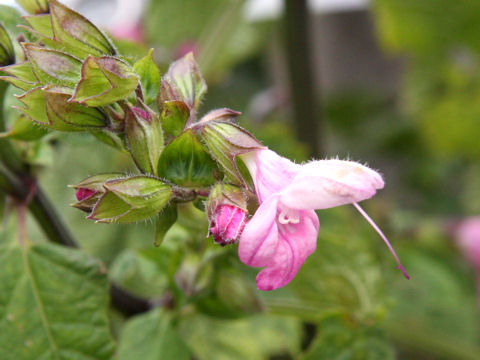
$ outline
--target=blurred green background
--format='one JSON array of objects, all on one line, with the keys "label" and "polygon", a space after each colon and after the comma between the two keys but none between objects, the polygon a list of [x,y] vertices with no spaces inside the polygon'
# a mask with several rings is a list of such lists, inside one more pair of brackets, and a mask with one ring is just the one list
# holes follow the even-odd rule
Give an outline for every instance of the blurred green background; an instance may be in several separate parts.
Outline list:
[{"label": "blurred green background", "polygon": [[[258,293],[254,304],[244,303],[251,295],[240,289],[246,276],[248,286],[254,287],[255,269],[249,269],[237,261],[235,245],[225,249],[224,262],[203,275],[218,288],[198,297],[193,310],[181,317],[177,328],[196,359],[456,359],[480,359],[480,320],[474,268],[465,260],[455,240],[455,229],[461,220],[480,212],[480,2],[476,0],[377,0],[370,2],[313,2],[308,16],[290,4],[283,13],[272,1],[264,1],[265,11],[258,4],[263,1],[177,0],[144,1],[137,20],[132,15],[132,28],[139,24],[141,44],[117,39],[118,47],[133,59],[144,56],[149,47],[155,48],[155,58],[164,73],[170,61],[189,50],[195,51],[209,88],[202,111],[224,106],[243,112],[240,122],[273,150],[300,163],[311,158],[348,158],[366,163],[383,173],[387,188],[363,205],[391,240],[412,279],[404,280],[382,241],[351,206],[318,211],[321,225],[317,248],[291,284],[274,292]],[[75,200],[67,186],[95,173],[115,171],[135,171],[127,155],[119,153],[84,135],[49,134],[44,142],[24,149],[39,167],[40,181],[85,251],[107,264],[109,277],[137,295],[160,298],[174,275],[185,263],[177,244],[188,236],[180,226],[173,227],[161,248],[153,248],[153,224],[123,225],[93,224],[68,205]],[[156,359],[155,355],[142,357],[132,348],[154,349],[161,340],[155,336],[155,324],[163,316],[160,310],[128,319],[112,311],[112,332],[120,341],[120,359]],[[114,11],[116,2],[71,1],[71,5],[95,20],[104,18],[99,11]],[[43,237],[31,219],[30,237]],[[292,95],[292,91],[308,91],[304,97]],[[115,24],[103,24],[115,35]],[[150,337],[136,339],[144,330]],[[300,71],[310,76],[294,76]]]}]

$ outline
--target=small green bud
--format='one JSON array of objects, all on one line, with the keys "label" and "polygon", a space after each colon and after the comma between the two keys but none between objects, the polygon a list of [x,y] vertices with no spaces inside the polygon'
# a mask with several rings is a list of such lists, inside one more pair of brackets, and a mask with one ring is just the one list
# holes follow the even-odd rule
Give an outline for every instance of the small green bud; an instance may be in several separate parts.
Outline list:
[{"label": "small green bud", "polygon": [[[230,122],[211,120],[207,121],[201,121],[195,124],[192,128],[198,132],[199,136],[211,155],[221,166],[225,173],[228,180],[237,184],[245,184],[244,180],[235,160],[236,156],[240,154],[264,148],[262,144],[251,134],[239,126]],[[227,112],[223,111],[224,115]]]},{"label": "small green bud", "polygon": [[171,64],[167,72],[163,77],[158,101],[159,101],[158,105],[161,110],[165,101],[181,101],[185,103],[191,111],[197,109],[203,96],[208,88],[200,72],[197,64],[192,53],[189,53]]},{"label": "small green bud", "polygon": [[162,126],[165,132],[175,137],[181,134],[185,127],[190,115],[190,111],[188,107],[184,102],[180,101],[165,101],[163,105],[161,117],[162,121]]},{"label": "small green bud", "polygon": [[138,85],[139,79],[132,67],[125,62],[117,58],[105,56],[106,57],[97,57],[89,56],[83,63],[81,70],[81,78],[76,87],[71,100],[80,103],[96,107],[110,104],[126,98],[135,90]]},{"label": "small green bud", "polygon": [[161,123],[157,114],[145,105],[141,108],[137,107],[127,107],[125,114],[125,134],[129,150],[137,166],[142,173],[156,174],[160,155],[164,147],[163,133]]},{"label": "small green bud", "polygon": [[50,0],[50,4],[51,22],[55,40],[73,49],[75,55],[81,58],[91,55],[95,56],[108,55],[115,55],[116,51],[112,43],[98,28],[87,19],[78,13],[67,7],[56,0]]},{"label": "small green bud", "polygon": [[6,66],[15,63],[15,55],[13,45],[9,36],[4,26],[0,22],[0,66]]},{"label": "small green bud", "polygon": [[14,86],[22,90],[27,91],[39,86],[40,85],[37,79],[32,70],[29,62],[23,62],[25,63],[14,64],[4,67],[0,68],[0,70],[10,76],[0,76],[0,80],[3,80],[8,82]]},{"label": "small green bud", "polygon": [[191,129],[188,129],[179,136],[173,140],[166,146],[161,155],[159,160],[158,171],[159,176],[167,179],[178,185],[186,187],[204,187],[213,184],[216,180],[215,176],[219,171],[215,163],[210,156],[205,150],[199,140]]},{"label": "small green bud", "polygon": [[38,125],[27,117],[23,115],[19,115],[14,121],[7,132],[1,133],[0,137],[6,137],[12,139],[27,141],[32,141],[40,139],[48,133],[47,129]]},{"label": "small green bud", "polygon": [[69,187],[76,189],[76,198],[79,201],[71,205],[83,211],[90,213],[98,200],[105,192],[104,184],[108,181],[124,177],[124,175],[120,173],[106,173],[104,174],[100,174],[89,177],[74,185],[69,185]]},{"label": "small green bud", "polygon": [[159,213],[167,204],[171,200],[172,191],[171,187],[160,180],[152,177],[140,176],[133,177],[108,181],[103,185],[106,191],[101,197],[95,205],[91,213],[87,218],[106,223],[117,222],[127,223],[141,221],[145,220]]},{"label": "small green bud", "polygon": [[16,0],[17,3],[26,11],[31,14],[44,14],[49,12],[49,7],[48,0]]}]

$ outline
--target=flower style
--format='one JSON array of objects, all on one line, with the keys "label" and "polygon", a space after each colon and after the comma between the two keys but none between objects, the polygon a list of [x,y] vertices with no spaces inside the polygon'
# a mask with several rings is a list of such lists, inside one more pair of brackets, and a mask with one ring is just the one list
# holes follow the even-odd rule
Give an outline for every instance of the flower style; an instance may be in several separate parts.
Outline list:
[{"label": "flower style", "polygon": [[312,161],[303,165],[298,165],[268,149],[263,149],[241,155],[252,177],[260,206],[245,228],[240,238],[239,249],[239,257],[246,265],[265,268],[257,275],[257,287],[261,290],[274,290],[287,284],[293,279],[308,256],[315,250],[319,226],[319,220],[314,210],[328,208],[346,204],[353,204],[374,228],[384,240],[397,261],[404,275],[408,277],[389,242],[380,230],[357,203],[373,196],[377,190],[383,188],[384,184],[382,177],[374,170],[353,161],[331,160]]}]

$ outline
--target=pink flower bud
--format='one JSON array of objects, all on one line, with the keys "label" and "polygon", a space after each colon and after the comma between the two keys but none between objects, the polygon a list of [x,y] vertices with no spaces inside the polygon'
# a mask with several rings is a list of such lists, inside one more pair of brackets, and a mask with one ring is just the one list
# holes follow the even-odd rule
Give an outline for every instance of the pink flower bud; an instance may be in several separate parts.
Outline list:
[{"label": "pink flower bud", "polygon": [[81,201],[87,198],[88,198],[98,192],[95,191],[90,189],[84,188],[80,188],[76,191],[75,195],[78,201]]},{"label": "pink flower bud", "polygon": [[222,204],[216,207],[213,218],[210,223],[210,232],[213,236],[215,242],[223,246],[236,242],[245,227],[247,217],[247,213],[242,209],[232,205]]}]

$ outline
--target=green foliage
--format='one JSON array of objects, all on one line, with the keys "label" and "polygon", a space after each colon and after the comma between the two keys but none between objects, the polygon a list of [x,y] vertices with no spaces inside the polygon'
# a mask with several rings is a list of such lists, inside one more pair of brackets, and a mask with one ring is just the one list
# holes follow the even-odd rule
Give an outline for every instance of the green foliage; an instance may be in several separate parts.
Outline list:
[{"label": "green foliage", "polygon": [[3,26],[0,21],[0,66],[5,66],[11,64],[15,62],[15,55],[12,43],[8,34],[4,26]]},{"label": "green foliage", "polygon": [[177,136],[181,134],[184,129],[188,119],[190,115],[190,110],[184,102],[180,101],[165,101],[162,105],[162,113],[161,115],[163,128],[166,133],[172,136]]},{"label": "green foliage", "polygon": [[0,255],[4,270],[1,272],[0,319],[0,357],[5,360],[36,359],[40,356],[51,359],[71,359],[81,357],[107,360],[112,357],[115,346],[110,334],[106,312],[109,300],[107,293],[108,286],[104,272],[99,263],[80,251],[67,249],[57,245],[25,243],[21,245],[17,243],[12,245],[2,244]]},{"label": "green foliage", "polygon": [[118,352],[118,360],[140,359],[151,360],[163,359],[168,360],[186,360],[190,359],[189,352],[180,336],[176,330],[174,324],[174,319],[168,311],[157,309],[145,314],[137,317],[128,322],[120,337],[120,344]]},{"label": "green foliage", "polygon": [[339,317],[324,320],[320,323],[317,331],[319,332],[306,356],[301,357],[302,360],[353,360],[357,359],[380,360],[395,360],[395,354],[391,346],[385,338],[384,333],[374,326],[365,325],[356,323],[351,319]]}]

